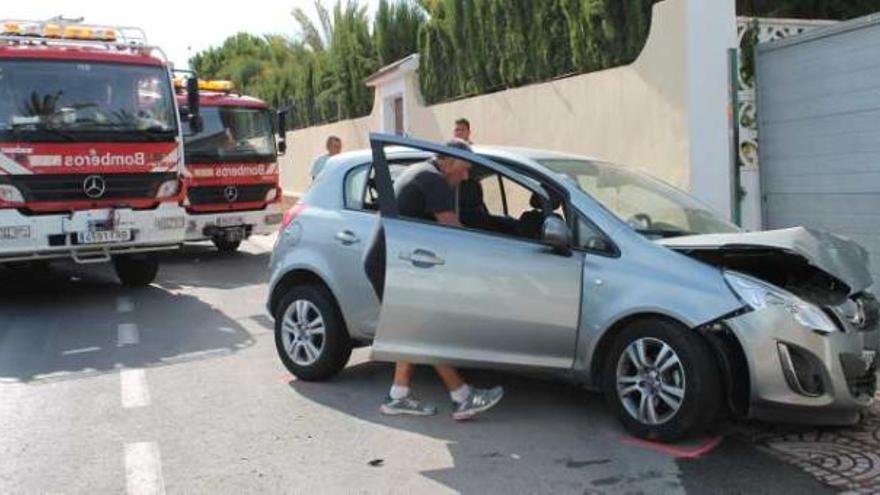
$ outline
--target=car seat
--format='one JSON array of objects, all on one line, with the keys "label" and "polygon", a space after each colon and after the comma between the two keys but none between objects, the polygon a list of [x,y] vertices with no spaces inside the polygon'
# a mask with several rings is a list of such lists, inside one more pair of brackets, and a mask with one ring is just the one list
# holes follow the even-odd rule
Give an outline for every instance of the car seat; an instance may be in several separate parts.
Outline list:
[{"label": "car seat", "polygon": [[543,211],[543,205],[540,197],[537,193],[533,193],[530,199],[530,205],[533,209],[523,213],[519,219],[517,230],[518,235],[528,238],[541,240],[543,227],[545,217],[552,213],[561,206],[561,201],[556,197],[551,195],[550,200],[550,205],[551,211],[547,212]]}]

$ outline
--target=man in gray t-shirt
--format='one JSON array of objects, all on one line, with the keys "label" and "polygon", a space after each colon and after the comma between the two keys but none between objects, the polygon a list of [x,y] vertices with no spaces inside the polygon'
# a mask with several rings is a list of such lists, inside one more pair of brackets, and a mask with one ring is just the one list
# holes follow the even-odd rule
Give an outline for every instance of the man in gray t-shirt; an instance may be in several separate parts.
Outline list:
[{"label": "man in gray t-shirt", "polygon": [[[468,179],[471,166],[469,162],[446,156],[438,156],[428,161],[410,166],[395,182],[395,192],[400,216],[435,222],[456,227],[461,227],[455,208],[455,188],[462,182]],[[453,419],[465,420],[496,405],[503,396],[503,388],[480,389],[469,386],[454,367],[437,365],[435,369],[449,391],[453,404]],[[413,415],[431,415],[436,413],[436,407],[423,403],[410,394],[410,383],[414,367],[411,363],[397,362],[395,368],[394,381],[388,396],[380,408],[382,413],[390,415],[408,414]],[[470,146],[464,141],[456,139],[445,143],[451,147],[470,151]]]}]

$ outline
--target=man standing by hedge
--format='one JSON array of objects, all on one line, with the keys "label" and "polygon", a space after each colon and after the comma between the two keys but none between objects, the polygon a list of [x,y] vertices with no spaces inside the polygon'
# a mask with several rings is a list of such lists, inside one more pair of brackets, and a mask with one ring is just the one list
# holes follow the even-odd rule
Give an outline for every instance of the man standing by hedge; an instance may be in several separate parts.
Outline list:
[{"label": "man standing by hedge", "polygon": [[454,133],[454,137],[462,140],[471,145],[473,144],[470,138],[471,132],[469,120],[465,118],[460,118],[455,121]]}]

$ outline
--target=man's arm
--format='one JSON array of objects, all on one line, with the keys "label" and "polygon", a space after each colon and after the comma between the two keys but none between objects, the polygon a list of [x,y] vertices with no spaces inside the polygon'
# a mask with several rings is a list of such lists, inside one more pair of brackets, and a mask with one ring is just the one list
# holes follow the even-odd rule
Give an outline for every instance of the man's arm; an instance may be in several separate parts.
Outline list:
[{"label": "man's arm", "polygon": [[451,226],[460,227],[462,226],[458,218],[458,215],[453,211],[443,211],[434,213],[435,218],[436,218],[438,223]]}]

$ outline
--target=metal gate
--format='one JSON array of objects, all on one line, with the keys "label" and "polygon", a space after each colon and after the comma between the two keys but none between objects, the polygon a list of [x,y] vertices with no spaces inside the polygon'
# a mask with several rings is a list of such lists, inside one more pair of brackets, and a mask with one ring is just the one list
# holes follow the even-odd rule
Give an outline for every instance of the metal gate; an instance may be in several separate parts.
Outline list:
[{"label": "metal gate", "polygon": [[758,46],[757,67],[761,184],[763,195],[763,216],[765,227],[771,229],[802,225],[824,229],[850,238],[862,244],[871,254],[872,274],[877,288],[880,280],[880,14],[834,25],[782,40]]}]

